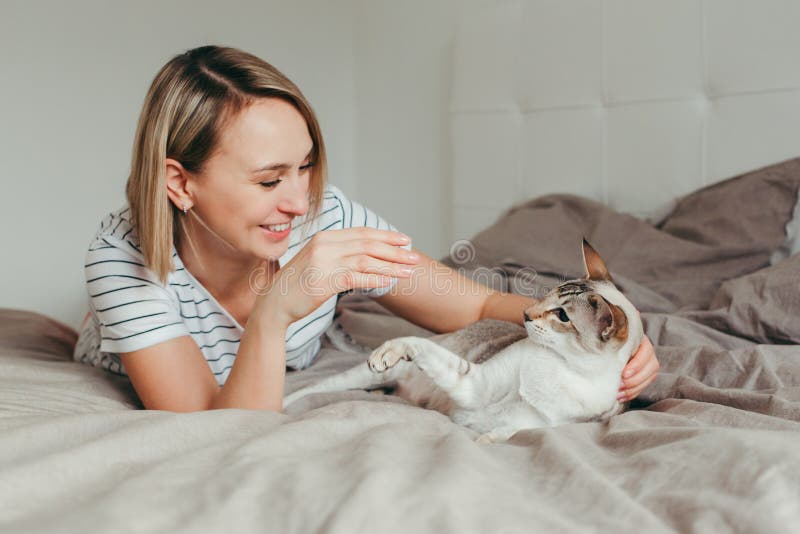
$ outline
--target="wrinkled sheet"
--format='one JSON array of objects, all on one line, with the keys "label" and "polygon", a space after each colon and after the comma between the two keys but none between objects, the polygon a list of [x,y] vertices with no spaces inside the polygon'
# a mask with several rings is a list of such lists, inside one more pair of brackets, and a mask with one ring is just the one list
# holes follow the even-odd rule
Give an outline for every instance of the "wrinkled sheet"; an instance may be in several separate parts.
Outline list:
[{"label": "wrinkled sheet", "polygon": [[[141,410],[127,381],[69,360],[76,332],[39,314],[0,309],[0,532],[421,532],[495,533],[628,531],[669,532],[799,532],[800,521],[800,254],[771,265],[768,258],[779,246],[775,224],[787,224],[780,216],[748,219],[747,231],[716,239],[712,215],[697,197],[679,205],[673,216],[655,226],[577,197],[550,195],[517,206],[472,240],[474,258],[468,265],[442,257],[442,261],[473,277],[480,267],[495,269],[499,288],[535,296],[565,278],[580,274],[580,236],[585,236],[606,259],[613,277],[638,307],[662,365],[658,379],[637,398],[630,410],[603,423],[583,423],[517,432],[506,444],[475,444],[476,432],[457,426],[442,414],[412,406],[387,390],[319,394],[305,397],[280,414],[249,410],[222,410],[185,414]],[[433,336],[361,295],[342,297],[337,316],[316,362],[307,370],[287,373],[287,392],[365,361],[368,349],[399,335]],[[520,326],[506,322],[507,333],[489,340],[481,337],[484,320],[463,331],[434,338],[459,352],[493,353],[525,334]],[[710,189],[720,210],[739,201],[740,187]],[[794,182],[776,181],[795,192]],[[729,233],[729,221],[715,227]]]}]

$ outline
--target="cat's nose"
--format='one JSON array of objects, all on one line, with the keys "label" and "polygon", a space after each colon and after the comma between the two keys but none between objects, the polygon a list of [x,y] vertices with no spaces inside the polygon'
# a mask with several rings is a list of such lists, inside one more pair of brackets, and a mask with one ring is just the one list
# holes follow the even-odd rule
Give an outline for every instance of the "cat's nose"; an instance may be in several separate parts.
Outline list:
[{"label": "cat's nose", "polygon": [[526,323],[532,320],[527,314],[525,311],[523,311],[523,315]]}]

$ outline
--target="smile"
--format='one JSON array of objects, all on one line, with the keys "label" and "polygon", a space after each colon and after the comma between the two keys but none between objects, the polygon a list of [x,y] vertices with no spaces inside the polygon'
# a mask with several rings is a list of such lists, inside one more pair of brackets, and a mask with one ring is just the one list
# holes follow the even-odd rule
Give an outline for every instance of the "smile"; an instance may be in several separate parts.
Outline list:
[{"label": "smile", "polygon": [[266,235],[267,237],[278,241],[282,240],[286,238],[290,235],[291,231],[291,224],[282,224],[280,225],[261,225],[260,227]]},{"label": "smile", "polygon": [[266,225],[262,225],[262,228],[265,228],[270,231],[279,233],[284,231],[291,227],[291,223],[282,223],[284,224]]}]

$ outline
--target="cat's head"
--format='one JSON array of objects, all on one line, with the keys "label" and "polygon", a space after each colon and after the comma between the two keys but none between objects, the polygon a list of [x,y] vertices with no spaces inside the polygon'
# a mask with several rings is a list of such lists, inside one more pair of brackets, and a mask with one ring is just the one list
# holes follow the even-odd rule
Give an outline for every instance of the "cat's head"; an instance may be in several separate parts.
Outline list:
[{"label": "cat's head", "polygon": [[540,344],[547,346],[568,359],[580,355],[614,355],[624,364],[640,344],[643,334],[643,328],[638,312],[626,297],[615,286],[601,257],[584,238],[582,248],[586,274],[585,278],[566,281],[553,289],[537,304],[524,311],[524,324],[530,338]]}]

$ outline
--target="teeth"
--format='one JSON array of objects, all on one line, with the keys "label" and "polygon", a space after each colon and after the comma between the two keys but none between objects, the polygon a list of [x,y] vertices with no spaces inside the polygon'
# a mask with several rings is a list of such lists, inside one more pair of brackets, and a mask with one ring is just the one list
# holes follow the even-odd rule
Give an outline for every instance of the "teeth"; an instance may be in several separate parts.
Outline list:
[{"label": "teeth", "polygon": [[269,230],[275,232],[280,232],[284,231],[290,227],[291,225],[290,223],[286,223],[284,224],[274,225],[270,225],[264,226]]}]

